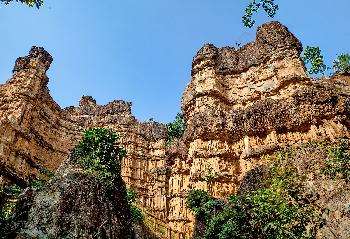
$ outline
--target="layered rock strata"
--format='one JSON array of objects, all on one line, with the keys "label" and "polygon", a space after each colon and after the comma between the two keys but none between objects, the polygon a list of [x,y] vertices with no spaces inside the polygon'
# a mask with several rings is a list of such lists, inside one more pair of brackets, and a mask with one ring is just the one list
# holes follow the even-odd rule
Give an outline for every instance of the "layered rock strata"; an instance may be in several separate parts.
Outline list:
[{"label": "layered rock strata", "polygon": [[290,145],[313,141],[335,140],[349,136],[350,77],[336,75],[330,78],[315,79],[308,77],[300,55],[302,48],[301,44],[287,28],[278,22],[270,22],[258,28],[255,41],[237,49],[228,47],[218,48],[210,44],[205,45],[193,59],[192,80],[187,86],[182,99],[182,109],[187,126],[183,140],[187,153],[183,155],[183,149],[168,156],[173,163],[173,173],[170,179],[169,222],[175,228],[181,227],[186,233],[191,230],[194,219],[190,212],[184,206],[186,192],[192,188],[208,190],[215,197],[224,198],[236,192],[242,179],[250,170],[263,163],[261,156]]},{"label": "layered rock strata", "polygon": [[30,179],[34,178],[41,171],[57,169],[61,162],[66,157],[76,140],[79,129],[73,124],[62,116],[62,110],[54,101],[51,97],[47,86],[48,80],[46,73],[53,59],[43,48],[33,47],[28,56],[19,58],[16,61],[13,77],[0,87],[0,165],[1,181],[11,181],[23,185]]},{"label": "layered rock strata", "polygon": [[25,185],[40,174],[49,171],[55,171],[80,139],[83,129],[91,127],[106,127],[111,128],[118,133],[121,145],[127,150],[127,156],[122,162],[122,175],[127,187],[137,189],[139,196],[139,205],[147,209],[155,223],[165,221],[167,209],[165,188],[166,184],[165,176],[152,173],[154,169],[163,167],[166,163],[165,154],[166,126],[155,122],[138,122],[131,112],[131,103],[123,101],[114,101],[103,106],[97,105],[95,100],[89,96],[83,96],[78,107],[69,107],[62,110],[51,97],[47,86],[48,80],[46,73],[52,61],[52,57],[43,48],[33,47],[28,56],[18,58],[15,65],[13,77],[0,87],[0,184],[13,183]]},{"label": "layered rock strata", "polygon": [[[270,152],[284,145],[314,140],[334,139],[348,136],[349,99],[350,91],[348,79],[333,78],[316,80],[307,77],[304,65],[300,57],[302,48],[300,43],[288,29],[278,22],[270,22],[258,28],[255,42],[250,43],[237,50],[233,48],[217,48],[212,45],[205,45],[193,59],[192,80],[184,92],[182,103],[182,108],[187,124],[187,129],[185,133],[185,142],[189,149],[188,157],[192,160],[190,176],[194,179],[205,171],[215,176],[210,184],[213,195],[219,197],[224,197],[235,192],[238,181],[255,163],[254,159],[262,154]],[[192,180],[197,187],[208,187],[203,180]]]},{"label": "layered rock strata", "polygon": [[115,101],[103,106],[97,105],[93,97],[84,96],[77,107],[60,108],[50,97],[47,87],[48,78],[45,73],[52,61],[51,56],[41,48],[34,47],[28,56],[17,60],[13,78],[0,86],[0,169],[2,180],[25,184],[31,178],[38,174],[40,170],[55,170],[81,137],[82,130],[89,127],[106,127],[114,129],[120,135],[120,143],[126,148],[128,155],[122,162],[122,175],[127,187],[137,190],[140,196],[138,204],[147,215],[146,222],[162,238],[188,238],[192,232],[194,218],[185,204],[185,197],[190,189],[199,188],[206,189],[215,197],[225,198],[229,195],[237,192],[241,181],[249,171],[265,161],[259,159],[262,155],[269,154],[282,147],[303,142],[332,140],[349,137],[350,76],[336,75],[330,78],[314,79],[308,77],[300,55],[302,48],[300,43],[288,29],[278,22],[270,22],[258,28],[255,41],[237,49],[227,47],[219,48],[207,43],[193,59],[192,78],[182,97],[182,111],[186,120],[186,130],[182,139],[170,145],[165,144],[166,126],[155,122],[138,122],[131,113],[131,102]]}]

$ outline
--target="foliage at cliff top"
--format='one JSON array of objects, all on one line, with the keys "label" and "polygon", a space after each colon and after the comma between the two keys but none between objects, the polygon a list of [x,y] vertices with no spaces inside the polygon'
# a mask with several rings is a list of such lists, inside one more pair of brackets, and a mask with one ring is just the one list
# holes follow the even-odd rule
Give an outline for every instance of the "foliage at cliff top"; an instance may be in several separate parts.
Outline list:
[{"label": "foliage at cliff top", "polygon": [[310,74],[320,74],[318,73],[324,74],[327,68],[324,62],[323,56],[321,55],[321,51],[319,47],[315,47],[307,46],[305,50],[304,51],[302,58],[305,63],[305,65],[310,65],[308,72]]},{"label": "foliage at cliff top", "polygon": [[244,26],[250,28],[254,26],[255,22],[254,18],[253,20],[253,15],[258,12],[258,11],[261,7],[266,12],[269,17],[273,18],[276,14],[279,8],[280,7],[276,4],[275,4],[274,0],[254,0],[245,8],[245,13],[242,17],[242,21]]},{"label": "foliage at cliff top", "polygon": [[103,184],[109,189],[113,187],[115,179],[120,179],[121,164],[120,163],[121,159],[126,156],[126,152],[123,148],[118,146],[117,141],[118,137],[116,133],[109,129],[99,128],[95,128],[91,129],[88,129],[84,131],[82,140],[80,142],[73,151],[73,155],[76,159],[78,164],[84,169],[88,172],[93,174],[98,177]]},{"label": "foliage at cliff top", "polygon": [[12,2],[20,2],[29,6],[30,7],[34,7],[34,6],[38,8],[39,8],[43,5],[44,1],[42,0],[0,0],[0,2],[1,2],[7,5],[8,4],[10,4]]},{"label": "foliage at cliff top", "polygon": [[348,54],[342,54],[336,57],[338,58],[333,62],[333,67],[335,72],[340,73],[350,73],[350,55]]},{"label": "foliage at cliff top", "polygon": [[169,144],[174,141],[174,140],[179,138],[184,134],[185,128],[185,123],[183,115],[180,113],[179,112],[176,116],[174,121],[166,125],[168,133],[167,132],[167,137],[166,141],[168,145]]}]

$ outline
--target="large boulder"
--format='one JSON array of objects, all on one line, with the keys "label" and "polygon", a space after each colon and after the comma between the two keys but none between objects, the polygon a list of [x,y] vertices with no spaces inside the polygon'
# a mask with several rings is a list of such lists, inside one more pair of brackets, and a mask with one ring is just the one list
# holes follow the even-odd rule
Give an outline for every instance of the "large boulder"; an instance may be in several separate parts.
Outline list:
[{"label": "large boulder", "polygon": [[44,189],[36,193],[33,199],[32,206],[29,212],[27,223],[17,236],[18,239],[31,238],[110,238],[126,239],[133,237],[132,225],[129,206],[127,201],[125,184],[120,176],[120,180],[116,180],[113,190],[107,190],[93,174],[85,171],[75,164],[72,159],[68,159],[59,169],[57,175],[46,185]]}]

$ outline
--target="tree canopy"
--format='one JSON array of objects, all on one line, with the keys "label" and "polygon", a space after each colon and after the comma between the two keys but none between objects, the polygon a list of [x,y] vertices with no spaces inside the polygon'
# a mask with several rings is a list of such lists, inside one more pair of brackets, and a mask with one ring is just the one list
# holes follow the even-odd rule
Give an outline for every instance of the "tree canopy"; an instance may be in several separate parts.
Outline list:
[{"label": "tree canopy", "polygon": [[273,18],[276,14],[279,8],[279,6],[273,1],[275,0],[252,0],[246,8],[245,10],[245,14],[242,16],[242,20],[245,27],[249,27],[250,28],[254,26],[255,22],[254,18],[253,20],[253,15],[258,12],[259,9],[261,8],[266,12],[269,17]]},{"label": "tree canopy", "polygon": [[6,5],[11,3],[14,2],[20,2],[29,6],[30,7],[35,7],[40,8],[43,4],[44,3],[43,0],[0,0],[0,2],[6,4]]}]

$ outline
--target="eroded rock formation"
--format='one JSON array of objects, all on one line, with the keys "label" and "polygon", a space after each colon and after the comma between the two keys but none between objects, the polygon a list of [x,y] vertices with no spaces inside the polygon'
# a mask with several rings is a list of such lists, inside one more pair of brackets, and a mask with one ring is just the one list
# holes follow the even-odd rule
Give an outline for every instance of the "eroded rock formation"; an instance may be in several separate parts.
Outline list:
[{"label": "eroded rock formation", "polygon": [[191,176],[204,171],[205,167],[212,167],[217,176],[212,189],[215,196],[221,197],[235,192],[237,183],[242,175],[246,173],[254,164],[254,158],[267,152],[272,151],[285,144],[299,143],[303,141],[314,140],[335,139],[350,135],[347,128],[348,123],[344,121],[349,115],[349,95],[350,91],[348,79],[333,78],[316,80],[307,77],[303,63],[300,58],[301,44],[284,26],[277,22],[270,22],[258,28],[256,41],[236,50],[232,48],[223,48],[219,49],[211,45],[205,45],[198,53],[193,62],[192,81],[187,87],[183,96],[182,107],[188,126],[185,134],[185,141],[189,148],[188,157],[192,159]]},{"label": "eroded rock formation", "polygon": [[186,191],[190,188],[199,188],[209,190],[214,197],[224,198],[235,193],[240,181],[249,170],[262,163],[260,156],[272,152],[288,145],[298,144],[312,140],[316,141],[333,140],[349,136],[350,77],[334,76],[330,78],[314,79],[307,77],[304,65],[300,57],[302,49],[301,44],[287,28],[278,22],[270,22],[258,28],[255,42],[250,43],[239,49],[229,48],[217,48],[212,45],[205,45],[193,59],[192,78],[183,95],[182,108],[187,127],[183,139],[187,154],[178,153],[170,156],[174,161],[171,184],[177,185],[169,192],[174,192],[170,200],[170,219],[177,218],[181,221],[174,223],[187,231],[190,227],[190,213],[182,206],[185,200]]},{"label": "eroded rock formation", "polygon": [[27,222],[19,232],[17,239],[42,238],[114,238],[127,239],[132,238],[133,232],[129,208],[126,196],[126,190],[125,185],[121,177],[115,179],[114,188],[113,192],[107,194],[106,190],[96,177],[83,170],[71,158],[63,163],[55,176],[43,190],[34,193],[33,198],[32,205],[28,214]]},{"label": "eroded rock formation", "polygon": [[86,96],[81,99],[79,107],[60,108],[50,97],[47,87],[48,78],[45,74],[52,60],[51,56],[41,48],[34,47],[28,56],[17,60],[13,78],[0,86],[0,169],[2,180],[25,184],[31,178],[38,174],[41,169],[55,170],[67,155],[80,137],[82,130],[89,127],[108,127],[113,129],[120,135],[120,142],[126,149],[129,155],[122,161],[122,175],[127,187],[135,189],[140,195],[138,204],[146,213],[149,224],[159,236],[166,238],[184,238],[192,234],[194,217],[184,204],[188,190],[198,188],[209,190],[213,196],[223,198],[236,192],[242,179],[252,168],[264,163],[260,156],[289,145],[311,141],[335,140],[349,136],[350,84],[350,76],[336,75],[330,78],[314,79],[308,77],[300,55],[302,48],[300,43],[288,29],[278,22],[270,22],[258,28],[255,42],[250,43],[238,49],[228,47],[218,48],[209,44],[204,46],[193,59],[192,78],[183,95],[182,110],[187,123],[184,137],[168,146],[165,144],[166,130],[164,125],[154,122],[138,122],[131,113],[131,102],[115,101],[100,107],[93,98]]},{"label": "eroded rock formation", "polygon": [[47,86],[48,80],[46,73],[53,59],[43,48],[33,47],[28,56],[17,59],[13,72],[13,77],[0,87],[0,166],[1,180],[15,182],[22,185],[39,173],[39,171],[44,169],[55,170],[66,156],[76,140],[76,136],[79,135],[79,129],[73,124],[62,117],[62,111],[51,97]]}]

